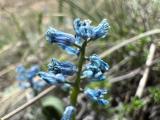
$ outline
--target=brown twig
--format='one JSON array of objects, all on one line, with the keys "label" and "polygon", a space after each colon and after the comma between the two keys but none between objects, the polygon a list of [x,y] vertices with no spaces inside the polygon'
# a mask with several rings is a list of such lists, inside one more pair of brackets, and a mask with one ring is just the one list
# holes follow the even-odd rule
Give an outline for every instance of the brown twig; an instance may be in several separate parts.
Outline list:
[{"label": "brown twig", "polygon": [[47,94],[55,88],[55,86],[50,86],[50,87],[43,91],[35,97],[29,101],[18,108],[8,114],[1,118],[1,120],[6,120],[10,118],[16,114],[20,112],[28,107],[34,103],[41,98]]},{"label": "brown twig", "polygon": [[142,68],[139,68],[135,69],[124,75],[123,75],[113,78],[110,79],[109,82],[112,83],[118,82],[123,80],[128,79],[133,77],[139,73],[140,73],[141,69]]},{"label": "brown twig", "polygon": [[[112,83],[118,82],[123,80],[131,78],[137,75],[137,74],[141,74],[142,69],[148,68],[146,67],[148,66],[144,65],[131,71],[126,74],[116,77],[109,79],[109,82]],[[153,60],[150,65],[151,66],[159,62],[159,58],[157,58]]]},{"label": "brown twig", "polygon": [[143,93],[143,91],[147,81],[150,69],[150,67],[152,63],[156,49],[156,46],[153,42],[150,46],[150,48],[148,56],[146,63],[146,67],[144,71],[143,76],[140,81],[139,85],[136,92],[136,96],[141,97]]},{"label": "brown twig", "polygon": [[103,58],[117,50],[121,48],[121,47],[125,47],[124,46],[134,42],[138,40],[143,40],[140,38],[142,38],[153,35],[154,34],[160,34],[160,29],[153,29],[155,30],[151,30],[138,35],[132,38],[125,40],[122,42],[121,42],[109,49],[100,54],[100,57]]},{"label": "brown twig", "polygon": [[132,54],[128,56],[127,56],[117,64],[114,65],[107,73],[107,75],[109,75],[115,71],[120,69],[119,68],[125,64],[135,56],[138,54]]},{"label": "brown twig", "polygon": [[11,65],[10,65],[1,71],[0,72],[0,76],[2,76],[10,71],[15,69],[18,64],[19,63]]}]

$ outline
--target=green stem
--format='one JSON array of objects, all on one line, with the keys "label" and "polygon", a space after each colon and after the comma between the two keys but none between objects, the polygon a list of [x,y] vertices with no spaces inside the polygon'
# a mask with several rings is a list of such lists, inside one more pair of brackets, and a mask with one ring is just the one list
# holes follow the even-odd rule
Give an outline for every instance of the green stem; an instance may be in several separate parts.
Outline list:
[{"label": "green stem", "polygon": [[78,67],[77,77],[75,82],[75,86],[74,86],[71,94],[70,101],[73,106],[76,106],[77,100],[78,95],[80,91],[80,84],[81,78],[80,78],[82,70],[82,67],[85,60],[85,48],[86,50],[87,41],[83,41],[85,42],[83,43],[81,48],[80,51],[80,57]]},{"label": "green stem", "polygon": [[[59,13],[63,13],[63,0],[59,0],[59,4],[58,11]],[[62,17],[61,15],[59,18],[59,25],[61,25],[63,23],[64,19],[63,15]]]}]

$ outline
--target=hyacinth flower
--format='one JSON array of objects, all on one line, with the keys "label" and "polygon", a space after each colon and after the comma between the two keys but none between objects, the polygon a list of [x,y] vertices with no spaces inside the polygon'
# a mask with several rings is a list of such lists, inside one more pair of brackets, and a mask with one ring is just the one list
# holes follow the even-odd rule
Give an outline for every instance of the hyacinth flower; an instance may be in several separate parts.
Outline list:
[{"label": "hyacinth flower", "polygon": [[41,79],[45,81],[49,84],[54,85],[52,84],[56,84],[69,83],[66,80],[67,76],[72,76],[75,72],[76,74],[77,69],[76,71],[76,66],[70,62],[67,61],[61,62],[53,58],[52,58],[50,63],[48,65],[48,72],[42,72],[42,71],[37,74],[41,77]]},{"label": "hyacinth flower", "polygon": [[28,79],[32,81],[32,80],[40,70],[39,66],[37,65],[32,66],[30,69],[27,70],[28,78]]},{"label": "hyacinth flower", "polygon": [[25,67],[23,65],[19,65],[16,69],[17,74],[18,74],[16,78],[17,80],[22,81],[29,79],[27,77],[27,76]]},{"label": "hyacinth flower", "polygon": [[32,84],[33,82],[33,84],[32,88],[38,91],[42,91],[47,85],[48,84],[44,81],[38,78],[39,79],[33,79]]},{"label": "hyacinth flower", "polygon": [[90,100],[99,104],[100,105],[104,105],[108,104],[108,101],[104,99],[104,95],[107,94],[107,91],[103,89],[98,89],[96,90],[88,88],[84,91],[84,93]]},{"label": "hyacinth flower", "polygon": [[33,65],[31,68],[27,69],[22,65],[21,65],[17,67],[16,70],[17,74],[18,74],[16,79],[19,81],[19,85],[22,89],[26,89],[31,87],[32,88],[38,91],[41,91],[47,84],[43,81],[39,79],[35,79],[35,78],[37,75],[37,74],[40,70],[39,66],[37,65]]},{"label": "hyacinth flower", "polygon": [[91,26],[91,21],[89,20],[85,20],[81,21],[80,18],[76,18],[78,19],[75,19],[73,24],[77,39],[75,40],[79,41],[76,43],[80,43],[81,39],[81,38],[85,40],[89,39],[94,40],[99,38],[103,38],[106,37],[107,33],[108,34],[109,25],[106,19],[104,19],[100,22],[98,26]]},{"label": "hyacinth flower", "polygon": [[42,80],[46,81],[47,83],[52,85],[55,84],[60,84],[65,82],[65,77],[61,74],[55,74],[51,72],[39,72],[38,74]]},{"label": "hyacinth flower", "polygon": [[106,76],[105,78],[104,74],[109,68],[109,65],[105,62],[102,60],[101,59],[101,58],[94,54],[93,55],[89,57],[89,62],[91,63],[86,64],[85,68],[83,72],[83,77],[88,78],[89,78],[93,81],[101,81],[106,79]]},{"label": "hyacinth flower", "polygon": [[55,29],[51,27],[50,26],[45,35],[48,42],[50,43],[54,43],[58,44],[58,46],[65,50],[68,54],[75,55],[79,55],[79,51],[78,49],[73,47],[74,46],[76,46],[75,41],[76,40],[74,36],[71,34],[62,32]]},{"label": "hyacinth flower", "polygon": [[70,62],[66,61],[65,62],[61,62],[53,58],[52,58],[50,63],[48,65],[48,71],[53,72],[55,74],[61,73],[61,74],[70,76],[74,74],[75,72],[76,74],[76,66]]},{"label": "hyacinth flower", "polygon": [[89,57],[89,60],[92,65],[98,67],[102,72],[103,73],[109,70],[109,66],[108,63],[107,63],[102,60],[101,59],[98,55],[94,54],[93,55]]},{"label": "hyacinth flower", "polygon": [[76,110],[73,106],[67,106],[65,109],[65,110],[61,119],[62,120],[72,120],[73,115],[75,114]]},{"label": "hyacinth flower", "polygon": [[99,68],[96,68],[98,67],[91,65],[93,64],[89,64],[85,66],[85,71],[84,69],[82,78],[87,78],[91,80],[92,81],[102,81],[106,79],[106,78]]}]

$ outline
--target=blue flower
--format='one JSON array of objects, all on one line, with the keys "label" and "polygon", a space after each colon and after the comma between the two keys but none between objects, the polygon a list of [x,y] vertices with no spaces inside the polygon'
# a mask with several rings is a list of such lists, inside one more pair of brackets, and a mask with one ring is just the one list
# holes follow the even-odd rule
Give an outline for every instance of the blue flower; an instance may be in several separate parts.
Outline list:
[{"label": "blue flower", "polygon": [[73,115],[75,114],[76,110],[73,106],[67,106],[65,109],[65,110],[61,119],[62,120],[72,120]]},{"label": "blue flower", "polygon": [[76,18],[78,19],[75,19],[73,24],[75,32],[76,32],[76,37],[77,39],[75,40],[80,41],[81,38],[86,39],[91,37],[92,35],[92,29],[90,25],[91,21],[87,20],[81,21],[80,18]]},{"label": "blue flower", "polygon": [[47,30],[47,31],[45,35],[48,42],[49,41],[51,43],[55,43],[59,45],[59,47],[60,47],[65,50],[68,54],[74,55],[78,55],[79,54],[79,50],[71,46],[75,45],[74,44],[76,40],[75,37],[71,34],[62,32],[55,29],[51,27]]},{"label": "blue flower", "polygon": [[23,81],[28,79],[27,76],[25,67],[23,65],[19,65],[16,69],[17,74],[18,74],[16,78],[18,80]]},{"label": "blue flower", "polygon": [[55,74],[62,73],[60,74],[67,75],[73,75],[76,71],[76,66],[70,62],[60,62],[53,58],[49,64],[48,65],[48,71],[53,72]]},{"label": "blue flower", "polygon": [[100,105],[105,105],[109,103],[108,101],[104,99],[104,95],[107,94],[107,91],[103,89],[99,89],[95,90],[93,89],[87,88],[84,92],[87,97],[92,101],[98,103]]},{"label": "blue flower", "polygon": [[93,81],[101,81],[105,80],[106,77],[104,75],[98,67],[97,69],[97,67],[90,64],[88,64],[83,72],[83,77],[85,77],[91,79]]},{"label": "blue flower", "polygon": [[93,55],[89,57],[89,60],[92,65],[97,67],[98,68],[103,72],[101,73],[107,72],[105,71],[109,70],[109,65],[105,62],[103,60],[102,61],[100,57],[95,54],[93,54]]},{"label": "blue flower", "polygon": [[27,80],[32,81],[32,79],[36,76],[40,69],[38,65],[35,65],[33,66],[29,69],[24,69],[26,68],[22,65],[21,65],[16,68],[17,75],[18,73],[17,80],[22,80],[20,81]]},{"label": "blue flower", "polygon": [[37,74],[40,70],[40,67],[37,65],[32,66],[29,70],[28,68],[27,72],[28,80],[32,80]]},{"label": "blue flower", "polygon": [[103,37],[101,38],[103,38],[107,36],[109,28],[109,24],[106,19],[103,19],[99,24],[97,27],[93,27],[93,32],[94,30],[93,35],[91,38],[95,39]]},{"label": "blue flower", "polygon": [[72,86],[70,84],[66,83],[65,84],[64,83],[62,87],[61,85],[62,90],[64,90],[66,92],[70,90]]},{"label": "blue flower", "polygon": [[38,77],[37,77],[33,79],[32,82],[33,85],[32,88],[38,91],[42,91],[47,85],[47,83],[43,80],[42,80]]},{"label": "blue flower", "polygon": [[56,43],[60,45],[62,44],[63,45],[69,45],[69,46],[74,44],[75,42],[75,37],[71,34],[65,33],[57,30],[51,27],[50,26],[46,33],[45,35],[46,35],[47,42],[48,41],[51,43]]},{"label": "blue flower", "polygon": [[19,83],[18,84],[21,89],[23,89],[23,90],[31,87],[31,85],[28,81],[24,80],[26,81],[19,81]]},{"label": "blue flower", "polygon": [[39,72],[38,74],[41,78],[41,79],[45,81],[49,84],[59,84],[64,83],[63,85],[68,81],[65,81],[67,76],[71,76],[72,75],[77,71],[76,66],[70,62],[67,61],[61,62],[53,58],[52,58],[50,63],[48,65],[48,72]]},{"label": "blue flower", "polygon": [[80,50],[70,46],[62,45],[58,45],[69,54],[72,55],[79,55],[80,54]]},{"label": "blue flower", "polygon": [[102,38],[106,37],[106,36],[108,33],[109,25],[106,19],[102,20],[99,24],[98,26],[93,26],[89,25],[91,24],[91,21],[90,20],[86,20],[82,21],[78,18],[76,20],[75,18],[73,25],[74,25],[74,29],[76,33],[77,40],[79,43],[80,39],[81,38],[85,39],[85,40],[89,38],[93,40],[100,38]]},{"label": "blue flower", "polygon": [[39,71],[40,69],[38,65],[35,65],[33,66],[29,69],[24,69],[26,68],[22,65],[21,65],[16,68],[17,75],[18,73],[17,80],[30,80],[31,81],[36,75]]},{"label": "blue flower", "polygon": [[24,66],[23,65],[19,65],[16,69],[16,72],[20,74],[21,73],[25,73],[26,70]]},{"label": "blue flower", "polygon": [[37,74],[40,70],[39,66],[37,65],[33,65],[31,68],[27,69],[22,65],[21,65],[16,68],[17,75],[18,73],[17,78],[18,81],[19,79],[19,84],[20,88],[25,89],[30,88],[30,87],[38,91],[41,91],[47,84],[43,81],[39,79],[38,80],[34,78],[38,75]]},{"label": "blue flower", "polygon": [[65,77],[61,74],[55,74],[51,72],[39,72],[38,74],[41,78],[41,79],[45,81],[49,84],[60,84],[65,82]]},{"label": "blue flower", "polygon": [[89,59],[90,63],[86,64],[85,68],[83,72],[83,77],[88,78],[89,78],[93,81],[98,81],[96,80],[100,81],[105,80],[104,72],[105,72],[109,69],[109,65],[105,62],[102,60],[101,59],[101,58],[94,54],[95,55],[90,56]]}]

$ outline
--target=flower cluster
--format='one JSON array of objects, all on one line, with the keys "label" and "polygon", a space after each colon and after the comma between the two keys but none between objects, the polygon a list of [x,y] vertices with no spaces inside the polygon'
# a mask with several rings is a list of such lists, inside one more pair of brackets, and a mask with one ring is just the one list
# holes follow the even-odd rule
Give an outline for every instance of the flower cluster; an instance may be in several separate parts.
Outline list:
[{"label": "flower cluster", "polygon": [[87,88],[84,93],[87,95],[90,100],[96,102],[101,105],[105,105],[108,104],[108,101],[104,99],[104,95],[108,93],[107,92],[105,89],[99,89],[95,90],[93,89]]},{"label": "flower cluster", "polygon": [[45,35],[48,42],[50,43],[54,43],[58,44],[59,47],[65,50],[68,54],[75,55],[79,55],[79,50],[73,47],[74,44],[76,40],[74,36],[71,34],[65,33],[57,30],[51,27],[47,30],[47,31]]},{"label": "flower cluster", "polygon": [[85,20],[81,21],[80,18],[76,18],[78,19],[75,19],[73,25],[75,32],[75,38],[74,35],[57,30],[51,27],[48,29],[45,35],[48,42],[50,43],[54,43],[58,44],[59,47],[63,49],[69,54],[74,55],[79,55],[80,53],[80,49],[78,48],[74,48],[76,47],[80,45],[81,45],[84,40],[88,40],[89,39],[94,40],[102,37],[103,39],[108,33],[109,25],[106,19],[102,20],[98,26],[91,26],[91,21],[89,20]]},{"label": "flower cluster", "polygon": [[102,60],[97,55],[93,54],[93,55],[89,57],[89,62],[91,63],[86,64],[85,69],[83,72],[83,77],[85,77],[91,79],[93,81],[100,81],[105,80],[104,72],[105,72],[109,69],[109,65]]},{"label": "flower cluster", "polygon": [[66,80],[67,76],[71,76],[72,75],[76,72],[76,66],[70,62],[66,61],[65,62],[61,62],[53,58],[52,60],[51,58],[51,62],[48,65],[48,72],[42,72],[42,71],[37,74],[45,81],[49,84],[60,84],[65,83],[68,81]]},{"label": "flower cluster", "polygon": [[16,78],[19,82],[19,86],[23,89],[29,88],[30,87],[38,91],[40,91],[46,86],[46,82],[42,81],[44,80],[36,79],[36,77],[37,73],[41,70],[40,69],[38,65],[33,65],[31,68],[27,69],[22,65],[19,65],[16,69],[17,74],[17,78]]},{"label": "flower cluster", "polygon": [[[78,18],[74,20],[73,26],[75,33],[75,35],[74,35],[57,30],[51,27],[49,28],[45,34],[47,41],[52,44],[53,43],[57,44],[58,46],[64,50],[69,54],[73,55],[77,55],[79,59],[78,67],[72,63],[68,61],[59,61],[53,58],[51,60],[49,64],[48,65],[48,70],[47,72],[41,71],[40,70],[38,66],[34,66],[27,70],[22,66],[17,67],[17,72],[18,74],[17,79],[19,80],[23,87],[28,88],[26,87],[31,87],[35,89],[43,88],[46,84],[55,85],[60,85],[65,86],[72,88],[70,93],[71,93],[70,105],[66,107],[66,108],[61,119],[62,120],[72,120],[73,117],[75,117],[76,108],[75,108],[77,100],[77,97],[79,93],[81,88],[81,79],[83,78],[88,79],[91,81],[89,82],[96,81],[102,81],[106,79],[105,75],[103,74],[109,69],[109,65],[105,62],[98,56],[94,54],[88,57],[85,56],[85,49],[89,41],[93,41],[99,38],[103,38],[107,36],[109,27],[109,25],[106,19],[102,20],[97,26],[92,26],[90,20],[82,20]],[[91,101],[96,103],[100,105],[104,105],[108,104],[108,102],[105,98],[106,93],[108,92],[104,89],[96,89],[84,88],[83,92]],[[77,74],[75,81],[71,83],[68,79],[69,76],[74,76],[72,75]],[[42,82],[38,81],[39,82],[35,82],[34,79],[37,74],[40,77]],[[88,63],[83,67],[85,60],[88,60]]]},{"label": "flower cluster", "polygon": [[48,65],[48,71],[49,71],[55,74],[62,73],[60,74],[71,76],[69,75],[73,75],[76,71],[76,66],[70,62],[66,61],[64,62],[60,62],[53,58],[49,64]]},{"label": "flower cluster", "polygon": [[78,42],[79,43],[81,39],[88,40],[86,39],[90,39],[94,40],[102,37],[103,38],[107,35],[109,27],[109,25],[106,19],[102,20],[98,26],[93,26],[89,25],[92,23],[90,22],[92,21],[88,20],[81,21],[80,18],[76,18],[78,19],[75,19],[74,24],[74,29],[76,33],[76,35]]}]

